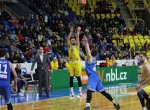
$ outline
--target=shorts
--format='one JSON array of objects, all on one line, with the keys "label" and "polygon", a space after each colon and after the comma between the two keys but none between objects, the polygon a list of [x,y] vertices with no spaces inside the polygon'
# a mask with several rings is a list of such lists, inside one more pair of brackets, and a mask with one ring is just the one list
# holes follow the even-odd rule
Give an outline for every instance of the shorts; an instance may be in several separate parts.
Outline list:
[{"label": "shorts", "polygon": [[145,85],[147,86],[143,87],[143,89],[149,96],[150,94],[150,85]]},{"label": "shorts", "polygon": [[95,91],[101,92],[104,91],[104,90],[101,80],[90,79],[89,77],[88,82],[88,89],[94,92]]},{"label": "shorts", "polygon": [[11,89],[10,84],[6,84],[2,83],[0,85],[0,93],[4,98],[6,103],[9,104],[10,103],[11,95]]},{"label": "shorts", "polygon": [[76,61],[78,62],[69,62],[69,75],[72,76],[81,76],[82,72],[82,66],[80,61]]}]

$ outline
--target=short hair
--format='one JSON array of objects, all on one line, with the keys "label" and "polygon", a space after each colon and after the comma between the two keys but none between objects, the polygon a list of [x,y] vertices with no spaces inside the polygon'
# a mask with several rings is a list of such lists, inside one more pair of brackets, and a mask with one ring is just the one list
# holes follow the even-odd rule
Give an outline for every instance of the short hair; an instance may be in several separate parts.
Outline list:
[{"label": "short hair", "polygon": [[39,46],[38,49],[43,48],[43,46]]},{"label": "short hair", "polygon": [[76,37],[70,37],[70,41],[71,39],[75,39],[76,41]]},{"label": "short hair", "polygon": [[0,48],[0,58],[6,56],[6,50],[4,48]]},{"label": "short hair", "polygon": [[94,51],[91,51],[91,54],[94,58],[97,54],[97,51],[96,50],[92,50]]}]

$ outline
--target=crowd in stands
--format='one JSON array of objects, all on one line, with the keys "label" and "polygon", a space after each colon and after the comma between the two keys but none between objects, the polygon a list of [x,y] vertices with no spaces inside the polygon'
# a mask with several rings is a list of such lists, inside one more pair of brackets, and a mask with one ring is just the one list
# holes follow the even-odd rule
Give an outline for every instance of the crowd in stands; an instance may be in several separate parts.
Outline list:
[{"label": "crowd in stands", "polygon": [[[116,15],[121,13],[119,8],[114,9],[110,8],[111,3],[104,0],[97,3],[97,7],[94,12],[90,13],[85,13],[85,16],[76,16],[75,12],[71,11],[71,9],[61,0],[32,0],[28,1],[28,7],[35,13],[31,13],[28,17],[21,16],[18,20],[18,22],[14,22],[6,11],[1,12],[0,21],[1,19],[0,30],[0,46],[6,48],[8,53],[7,58],[13,63],[33,62],[34,56],[37,52],[37,49],[41,44],[44,48],[44,52],[49,54],[52,61],[51,64],[54,65],[58,59],[57,66],[52,68],[60,69],[65,67],[65,63],[68,59],[67,60],[68,52],[68,48],[66,43],[66,39],[69,32],[69,28],[73,25],[75,29],[77,26],[81,26],[82,30],[82,33],[86,34],[89,40],[91,51],[94,51],[96,56],[97,60],[104,60],[107,58],[111,58],[112,54],[117,59],[132,59],[135,57],[136,49],[131,47],[128,43],[124,43],[121,39],[116,39],[112,36],[116,35],[125,37],[127,35],[132,34],[130,35],[137,34],[148,35],[148,31],[138,23],[133,30],[126,28],[125,22],[121,16]],[[116,16],[108,18],[109,17],[101,18],[103,17],[97,18],[92,16],[92,14],[98,14],[96,13],[105,14],[113,14]],[[83,49],[81,44],[81,60],[85,60]],[[149,49],[150,47],[148,41],[144,45],[143,49]],[[88,4],[83,8],[88,9]],[[115,43],[112,41],[114,40],[118,41]]]}]

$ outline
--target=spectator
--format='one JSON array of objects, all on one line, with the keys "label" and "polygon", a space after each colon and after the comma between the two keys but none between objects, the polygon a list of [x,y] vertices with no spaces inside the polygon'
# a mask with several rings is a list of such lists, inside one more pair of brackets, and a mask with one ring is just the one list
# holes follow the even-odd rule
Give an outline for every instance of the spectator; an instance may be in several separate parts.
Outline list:
[{"label": "spectator", "polygon": [[10,36],[10,37],[14,42],[16,39],[16,34],[14,30]]},{"label": "spectator", "polygon": [[117,62],[114,55],[113,54],[110,61],[110,65],[113,66],[117,66]]},{"label": "spectator", "polygon": [[21,64],[17,63],[16,66],[16,68],[15,68],[18,78],[17,77],[18,81],[17,85],[18,89],[18,92],[19,96],[24,96],[25,91],[23,90],[23,86],[25,86],[27,84],[26,79],[21,73]]},{"label": "spectator", "polygon": [[44,47],[44,52],[46,53],[50,52],[50,50],[48,44],[46,43]]},{"label": "spectator", "polygon": [[54,57],[52,62],[51,60],[51,67],[53,70],[57,70],[59,66],[58,63],[58,61],[56,57]]},{"label": "spectator", "polygon": [[112,66],[110,60],[109,62],[109,58],[107,56],[105,63],[106,63],[106,67],[108,67]]},{"label": "spectator", "polygon": [[8,60],[12,63],[16,62],[14,61],[15,59],[14,52],[11,52]]},{"label": "spectator", "polygon": [[59,67],[57,68],[61,69],[64,69],[65,68],[65,64],[63,60],[63,58],[60,58],[60,59],[58,63]]}]

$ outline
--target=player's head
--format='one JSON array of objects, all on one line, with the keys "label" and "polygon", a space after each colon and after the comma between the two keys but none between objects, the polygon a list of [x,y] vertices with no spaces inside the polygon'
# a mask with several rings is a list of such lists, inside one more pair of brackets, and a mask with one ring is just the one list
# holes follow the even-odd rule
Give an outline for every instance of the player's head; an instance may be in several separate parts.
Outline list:
[{"label": "player's head", "polygon": [[92,56],[95,57],[96,57],[97,51],[96,50],[92,50],[91,53]]},{"label": "player's head", "polygon": [[6,55],[6,50],[4,48],[0,48],[0,58],[7,56]]},{"label": "player's head", "polygon": [[109,58],[107,56],[106,58],[106,62],[109,62]]},{"label": "player's head", "polygon": [[41,45],[39,48],[39,52],[40,54],[44,52],[43,47]]},{"label": "player's head", "polygon": [[75,45],[76,44],[76,40],[75,36],[71,36],[73,37],[70,37],[70,41],[71,45]]},{"label": "player's head", "polygon": [[57,57],[54,57],[53,60],[55,63],[57,61]]},{"label": "player's head", "polygon": [[20,69],[21,68],[21,64],[17,63],[16,66],[16,68]]},{"label": "player's head", "polygon": [[145,62],[146,58],[144,54],[140,54],[139,57],[140,63],[143,64]]}]

